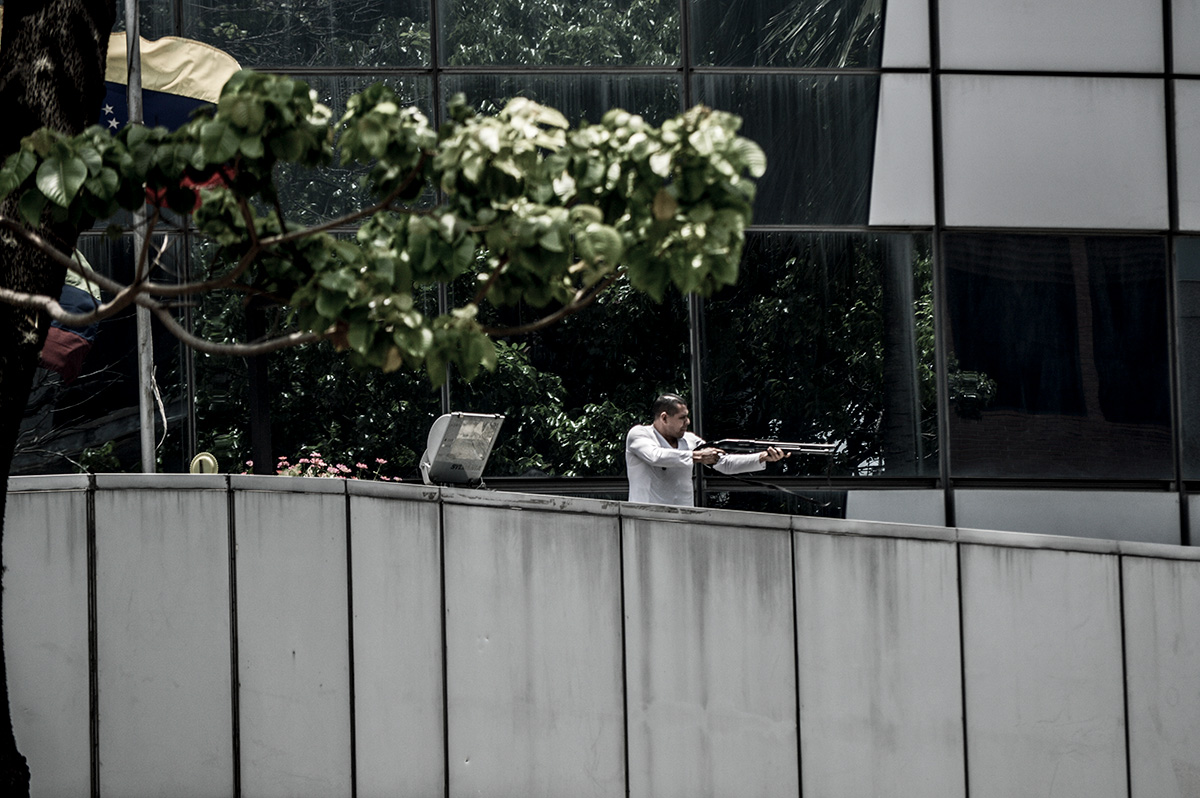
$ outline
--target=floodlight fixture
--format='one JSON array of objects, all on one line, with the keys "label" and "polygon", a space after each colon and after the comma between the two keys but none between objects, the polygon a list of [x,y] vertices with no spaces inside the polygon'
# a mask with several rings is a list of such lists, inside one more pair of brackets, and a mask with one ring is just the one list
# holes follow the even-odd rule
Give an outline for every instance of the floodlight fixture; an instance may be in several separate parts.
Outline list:
[{"label": "floodlight fixture", "polygon": [[504,419],[504,415],[452,412],[441,416],[433,422],[428,434],[426,449],[420,460],[420,470],[424,484],[467,485],[479,485],[483,471]]}]

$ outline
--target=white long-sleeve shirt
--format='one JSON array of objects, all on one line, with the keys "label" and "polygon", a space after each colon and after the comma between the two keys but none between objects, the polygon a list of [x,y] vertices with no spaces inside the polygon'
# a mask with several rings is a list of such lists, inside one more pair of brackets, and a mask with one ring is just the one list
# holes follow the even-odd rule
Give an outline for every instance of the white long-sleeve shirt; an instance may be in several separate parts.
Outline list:
[{"label": "white long-sleeve shirt", "polygon": [[[693,469],[692,451],[704,443],[699,437],[687,431],[674,448],[651,424],[634,426],[626,436],[626,461],[629,486],[629,501],[684,506],[694,506],[693,488],[691,480]],[[766,468],[758,454],[724,454],[713,468],[727,474],[757,471]]]}]

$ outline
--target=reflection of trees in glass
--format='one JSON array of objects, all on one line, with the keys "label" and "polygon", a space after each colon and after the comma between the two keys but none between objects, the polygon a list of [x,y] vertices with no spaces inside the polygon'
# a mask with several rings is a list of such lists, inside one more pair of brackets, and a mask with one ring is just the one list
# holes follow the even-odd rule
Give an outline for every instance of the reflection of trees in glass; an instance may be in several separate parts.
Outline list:
[{"label": "reflection of trees in glass", "polygon": [[184,36],[212,44],[231,53],[244,67],[297,66],[417,66],[429,63],[430,38],[427,3],[422,0],[228,0],[218,3],[207,0],[184,0],[183,15]]},{"label": "reflection of trees in glass", "polygon": [[496,64],[570,66],[595,65],[662,65],[679,63],[679,5],[677,0],[578,0],[566,3],[537,0],[493,0],[484,4],[473,0],[439,0],[442,27],[443,59],[449,65],[491,65]]},{"label": "reflection of trees in glass", "polygon": [[[761,234],[749,237],[739,283],[705,303],[705,433],[710,437],[774,437],[785,440],[840,443],[833,473],[905,476],[923,473],[936,463],[936,388],[934,379],[931,272],[927,243],[903,235],[819,234],[803,235]],[[785,462],[784,474],[824,474],[825,461],[805,457]]]},{"label": "reflection of trees in glass", "polygon": [[717,0],[692,0],[691,26],[695,60],[697,64],[723,66],[824,67],[879,67],[882,47],[882,0]]},{"label": "reflection of trees in glass", "polygon": [[642,75],[546,75],[542,73],[526,73],[517,75],[476,74],[447,76],[442,79],[443,98],[462,92],[481,113],[494,114],[513,96],[522,96],[557,109],[573,122],[583,120],[598,122],[605,112],[613,108],[622,108],[641,115],[652,124],[659,124],[680,111],[680,85],[677,77]]},{"label": "reflection of trees in glass", "polygon": [[[375,467],[375,458],[387,459],[383,474],[407,477],[416,475],[416,461],[424,447],[428,427],[440,412],[440,399],[423,375],[405,370],[385,374],[376,369],[355,369],[345,355],[326,343],[315,345],[283,350],[268,356],[272,448],[277,454],[290,456],[291,461],[314,450],[353,467],[355,460]],[[243,359],[195,353],[197,448],[215,453],[222,469],[238,472],[250,455],[247,361]],[[215,338],[225,334],[230,341],[245,336],[245,301],[229,294],[205,294],[194,314],[197,333]],[[429,290],[424,299],[425,310],[435,312],[437,300]],[[281,317],[269,316],[268,325],[283,324]]]},{"label": "reflection of trees in glass", "polygon": [[[317,169],[302,168],[289,164],[278,165],[277,180],[282,208],[289,217],[306,225],[316,224],[358,210],[361,206],[363,194],[358,185],[368,170],[362,166],[342,167],[336,155],[334,164]],[[344,113],[347,100],[373,83],[380,82],[394,90],[405,105],[414,105],[431,116],[431,84],[427,78],[392,78],[381,80],[365,77],[314,75],[305,78],[317,93],[319,101],[332,109],[335,119]]]},{"label": "reflection of trees in glass", "polygon": [[[600,296],[595,305],[546,330],[518,338],[501,347],[501,362],[495,374],[483,374],[470,383],[457,382],[451,394],[454,409],[504,413],[507,419],[487,470],[494,475],[519,475],[530,471],[559,476],[618,476],[624,474],[624,435],[633,424],[644,422],[652,399],[660,393],[684,391],[689,380],[689,363],[686,301],[672,290],[660,306],[622,281]],[[516,307],[500,310],[504,323],[516,325],[545,311]]]},{"label": "reflection of trees in glass", "polygon": [[868,218],[880,79],[869,75],[829,75],[707,74],[694,78],[697,101],[740,115],[745,121],[740,133],[758,142],[765,152],[770,167],[758,185],[754,216],[756,224],[867,224]]}]

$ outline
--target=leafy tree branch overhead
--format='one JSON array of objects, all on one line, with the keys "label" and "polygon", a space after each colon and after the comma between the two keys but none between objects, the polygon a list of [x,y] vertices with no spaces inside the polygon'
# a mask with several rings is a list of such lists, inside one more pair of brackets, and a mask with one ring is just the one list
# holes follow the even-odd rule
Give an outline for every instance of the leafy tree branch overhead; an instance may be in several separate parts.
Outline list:
[{"label": "leafy tree branch overhead", "polygon": [[[5,289],[0,298],[75,325],[102,318],[134,303],[147,307],[189,344],[205,351],[251,354],[327,337],[357,362],[387,370],[424,367],[433,383],[443,382],[450,363],[469,376],[496,363],[492,337],[537,329],[585,307],[621,276],[657,300],[672,283],[682,291],[705,293],[734,282],[754,194],[753,179],[764,173],[765,159],[757,144],[737,135],[739,118],[698,106],[656,128],[626,111],[611,110],[597,123],[571,126],[559,112],[520,97],[493,116],[475,115],[460,96],[450,104],[449,120],[437,131],[417,109],[403,107],[391,89],[378,84],[353,97],[337,123],[304,82],[242,70],[226,84],[217,107],[174,132],[131,125],[114,136],[97,125],[74,137],[43,129],[26,138],[0,169],[0,197],[17,197],[20,219],[0,215],[0,225],[43,249],[54,249],[31,229],[45,216],[78,227],[151,202],[148,222],[136,234],[145,237],[144,258],[131,285],[115,284],[57,252],[58,262],[102,284],[114,297],[87,317],[67,314],[53,298]],[[262,297],[289,307],[294,331],[267,341],[230,344],[197,340],[173,322],[171,308],[201,293],[220,290]],[[302,227],[285,219],[273,177],[282,162],[315,169],[331,163],[365,164],[360,210],[318,226]],[[153,280],[154,245],[164,213],[193,214],[196,229],[217,244],[217,255],[202,279],[182,285]],[[473,299],[439,318],[423,315],[413,302],[414,289],[471,273],[477,281]],[[517,328],[489,328],[478,319],[479,307],[522,303],[546,309],[543,318]],[[353,241],[334,233],[356,227]]]}]

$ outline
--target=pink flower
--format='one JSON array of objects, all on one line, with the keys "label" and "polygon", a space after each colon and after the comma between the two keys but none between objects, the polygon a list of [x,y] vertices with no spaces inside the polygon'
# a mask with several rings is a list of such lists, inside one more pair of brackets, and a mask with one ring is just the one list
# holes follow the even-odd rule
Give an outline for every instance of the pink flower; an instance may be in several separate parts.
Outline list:
[{"label": "pink flower", "polygon": [[361,463],[356,463],[356,467],[359,469],[366,469],[369,467],[364,463],[359,462]]},{"label": "pink flower", "polygon": [[346,473],[352,471],[349,467],[343,464],[337,464],[336,469],[341,472]]},{"label": "pink flower", "polygon": [[386,459],[380,458],[375,458],[375,462],[378,464],[382,465],[387,463],[388,462]]}]

